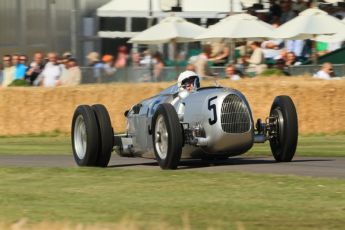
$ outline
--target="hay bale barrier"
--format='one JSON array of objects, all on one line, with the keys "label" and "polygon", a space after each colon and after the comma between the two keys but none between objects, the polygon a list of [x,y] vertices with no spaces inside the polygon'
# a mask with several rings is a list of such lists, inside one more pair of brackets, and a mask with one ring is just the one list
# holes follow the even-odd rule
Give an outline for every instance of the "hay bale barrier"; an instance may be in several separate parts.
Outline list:
[{"label": "hay bale barrier", "polygon": [[[90,85],[84,85],[76,87],[40,88],[31,88],[23,87],[0,89],[0,136],[11,135],[36,134],[55,131],[70,133],[72,115],[77,105],[84,104],[93,104],[100,103],[105,105],[109,111],[115,131],[125,131],[125,123],[124,112],[134,104],[157,93],[174,83],[166,82],[164,83],[137,83],[129,84],[125,83]],[[288,95],[292,97],[297,109],[299,120],[299,130],[301,134],[325,133],[329,134],[345,132],[345,79],[329,81],[316,80],[309,77],[259,77],[235,82],[220,80],[221,85],[237,89],[244,93],[250,104],[255,119],[260,118],[265,119],[268,115],[274,97],[278,95]],[[203,85],[213,85],[212,81],[208,82],[204,81]]]}]

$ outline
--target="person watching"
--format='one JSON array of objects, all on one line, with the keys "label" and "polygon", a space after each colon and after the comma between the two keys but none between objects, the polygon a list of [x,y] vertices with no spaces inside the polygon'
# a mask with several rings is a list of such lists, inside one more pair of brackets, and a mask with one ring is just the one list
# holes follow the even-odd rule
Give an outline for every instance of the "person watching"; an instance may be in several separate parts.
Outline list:
[{"label": "person watching", "polygon": [[227,78],[233,81],[240,80],[241,78],[239,74],[237,72],[233,65],[227,65],[225,69],[226,77]]},{"label": "person watching", "polygon": [[68,86],[76,86],[80,84],[81,82],[81,71],[80,67],[79,67],[76,59],[72,58],[71,58],[67,61],[66,66],[67,64],[67,75],[60,79],[61,83],[61,85]]},{"label": "person watching", "polygon": [[33,57],[33,62],[31,62],[25,76],[25,79],[31,84],[29,85],[33,85],[38,76],[42,71],[44,67],[43,58],[43,54],[40,52],[36,52]]},{"label": "person watching", "polygon": [[203,51],[194,59],[192,64],[194,65],[196,73],[202,78],[209,76],[213,76],[214,74],[210,69],[208,65],[209,58],[211,54],[211,47],[210,45],[206,45],[203,47]]},{"label": "person watching", "polygon": [[28,60],[28,57],[25,55],[20,55],[19,58],[19,63],[23,64],[27,69]]},{"label": "person watching", "polygon": [[45,87],[54,87],[58,85],[59,84],[59,80],[61,73],[61,69],[58,63],[58,58],[56,53],[52,52],[47,54],[49,62],[45,65],[45,66],[43,70],[38,79],[39,79],[40,83]]},{"label": "person watching", "polygon": [[320,70],[312,76],[314,77],[314,78],[327,80],[331,80],[335,75],[333,71],[333,67],[331,63],[327,62],[325,62],[322,66]]},{"label": "person watching", "polygon": [[4,67],[3,72],[3,76],[2,87],[6,87],[10,85],[14,79],[15,75],[15,68],[12,64],[12,59],[11,55],[4,55],[3,58],[3,63]]},{"label": "person watching", "polygon": [[15,76],[14,80],[18,80],[22,79],[24,80],[27,68],[23,63],[21,63],[20,58],[21,56],[23,60],[24,60],[25,55],[20,55],[16,54],[12,56],[12,63],[15,68]]},{"label": "person watching", "polygon": [[260,74],[267,67],[265,63],[264,54],[259,43],[254,41],[250,43],[250,47],[252,51],[252,53],[250,57],[243,57],[242,60],[244,64],[248,66],[246,70],[247,73],[249,73],[254,76]]},{"label": "person watching", "polygon": [[294,52],[288,52],[286,56],[285,65],[288,66],[292,66],[301,65],[301,62],[297,61],[296,56]]}]

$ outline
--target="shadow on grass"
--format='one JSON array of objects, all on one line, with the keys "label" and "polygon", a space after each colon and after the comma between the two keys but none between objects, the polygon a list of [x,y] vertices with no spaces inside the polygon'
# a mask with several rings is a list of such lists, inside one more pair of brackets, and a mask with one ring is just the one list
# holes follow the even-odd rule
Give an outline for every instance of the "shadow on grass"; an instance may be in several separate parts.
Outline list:
[{"label": "shadow on grass", "polygon": [[[269,159],[264,159],[261,157],[253,157],[247,158],[249,157],[241,158],[237,157],[235,158],[229,158],[225,160],[209,160],[191,159],[187,159],[181,160],[178,168],[179,170],[197,168],[201,168],[221,166],[234,165],[245,165],[268,164],[273,164],[278,163],[273,158]],[[107,167],[114,168],[126,167],[139,166],[151,166],[149,167],[155,166],[159,167],[157,161],[153,160],[155,162],[135,162],[131,163],[117,164],[110,165]],[[320,159],[314,158],[316,159],[298,159],[287,163],[302,162],[316,162],[333,161],[333,159]]]},{"label": "shadow on grass", "polygon": [[156,162],[146,162],[144,163],[133,163],[117,164],[109,165],[106,167],[111,168],[117,168],[124,167],[139,166],[157,166],[158,168],[158,163]]},{"label": "shadow on grass", "polygon": [[[264,159],[261,157],[253,157],[249,158],[231,158],[224,160],[207,160],[209,161],[201,160],[195,160],[191,161],[181,162],[180,166],[182,166],[181,169],[208,167],[217,166],[238,165],[246,165],[267,164],[281,164],[280,162],[276,162],[273,158],[271,159]],[[329,161],[333,161],[333,159],[300,159],[296,160],[292,160],[292,162],[285,162],[293,164],[295,162],[318,162]]]}]

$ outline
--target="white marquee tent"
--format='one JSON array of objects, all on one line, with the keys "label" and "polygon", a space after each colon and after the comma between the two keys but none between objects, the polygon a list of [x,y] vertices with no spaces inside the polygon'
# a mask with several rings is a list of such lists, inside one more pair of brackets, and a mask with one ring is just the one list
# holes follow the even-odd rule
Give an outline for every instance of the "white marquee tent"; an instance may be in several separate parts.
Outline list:
[{"label": "white marquee tent", "polygon": [[[148,0],[113,0],[108,3],[104,5],[97,9],[97,16],[102,17],[149,17],[150,9],[150,1]],[[158,5],[158,0],[154,0],[151,4],[152,13],[156,14],[160,11]]]},{"label": "white marquee tent", "polygon": [[[130,38],[139,33],[130,30],[131,18],[157,18],[162,19],[172,14],[170,11],[172,6],[177,6],[177,0],[111,0],[111,1],[97,9],[97,17],[121,17],[126,18],[126,31],[99,31],[97,36],[105,38]],[[204,19],[205,23],[207,18],[223,18],[228,15],[231,11],[238,13],[243,11],[242,8],[251,6],[255,3],[259,3],[261,0],[185,0],[179,0],[183,12],[175,12],[174,15],[184,18],[197,18]]]},{"label": "white marquee tent", "polygon": [[[97,36],[104,38],[130,38],[139,33],[130,31],[131,18],[164,18],[171,15],[172,13],[167,11],[171,10],[171,6],[176,6],[178,0],[113,0],[97,9],[97,17],[122,17],[126,18],[126,24],[127,26],[125,31],[99,31]],[[242,10],[241,1],[248,1],[251,3],[258,0],[205,0],[180,0],[180,3],[183,10],[182,12],[175,12],[174,15],[184,18],[222,18],[232,10],[235,12],[241,12]],[[231,2],[233,2],[233,6],[231,9]]]},{"label": "white marquee tent", "polygon": [[332,35],[324,35],[318,36],[316,40],[318,41],[325,42],[331,42],[329,43],[337,42],[341,42],[345,41],[345,17],[342,21],[344,24],[344,30],[340,30],[336,33]]},{"label": "white marquee tent", "polygon": [[200,34],[206,30],[206,29],[198,25],[189,22],[182,18],[174,16],[171,16],[164,19],[159,23],[143,31],[135,36],[129,41],[130,43],[145,44],[158,44],[167,43],[172,41],[180,43],[188,42],[193,41],[195,36]]},{"label": "white marquee tent", "polygon": [[[102,17],[150,17],[150,8],[153,17],[164,17],[169,15],[170,13],[164,11],[170,10],[170,6],[174,5],[178,1],[170,0],[113,0],[108,3],[97,9],[97,16]],[[251,4],[259,1],[260,0],[211,0],[180,0],[181,6],[183,8],[183,12],[176,13],[176,16],[186,17],[193,18],[203,17],[214,18],[219,18],[224,17],[224,13],[229,13],[231,9],[231,2],[233,2],[233,6],[232,10],[235,12],[241,12],[242,10],[241,1],[247,2]]]}]

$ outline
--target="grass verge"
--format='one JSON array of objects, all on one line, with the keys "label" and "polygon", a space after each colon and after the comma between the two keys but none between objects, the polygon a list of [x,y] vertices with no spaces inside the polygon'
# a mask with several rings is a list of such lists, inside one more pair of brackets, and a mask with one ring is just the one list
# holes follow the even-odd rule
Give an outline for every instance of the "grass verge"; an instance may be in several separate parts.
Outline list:
[{"label": "grass verge", "polygon": [[[43,136],[31,136],[33,135],[16,137],[0,137],[0,155],[70,155],[72,150],[71,148],[70,137],[66,134],[58,133],[60,134],[47,134]],[[300,136],[296,156],[345,156],[345,134],[339,134],[337,135],[324,135],[304,136]],[[254,147],[245,155],[271,155],[269,144],[268,142],[264,144],[255,144]]]},{"label": "grass verge", "polygon": [[205,229],[209,227],[216,229],[238,229],[238,222],[245,229],[342,229],[345,224],[345,180],[335,179],[318,179],[306,177],[236,173],[216,173],[173,171],[166,171],[78,168],[61,169],[57,168],[0,168],[0,222],[12,222],[25,217],[32,223],[38,223],[42,221],[66,221],[71,223],[96,224],[109,224],[119,222],[125,218],[133,220],[143,229],[151,229],[163,223],[176,229],[180,229],[187,224],[192,229]]},{"label": "grass verge", "polygon": [[66,135],[38,136],[34,136],[28,135],[30,136],[8,137],[0,137],[0,155],[68,155],[72,153],[70,138]]},{"label": "grass verge", "polygon": [[[331,157],[329,156],[336,157],[345,157],[345,134],[340,134],[338,135],[326,135],[304,136],[300,136],[296,153],[297,156],[308,156]],[[270,147],[268,142],[262,144],[256,144],[247,154],[254,155],[271,155]]]}]

